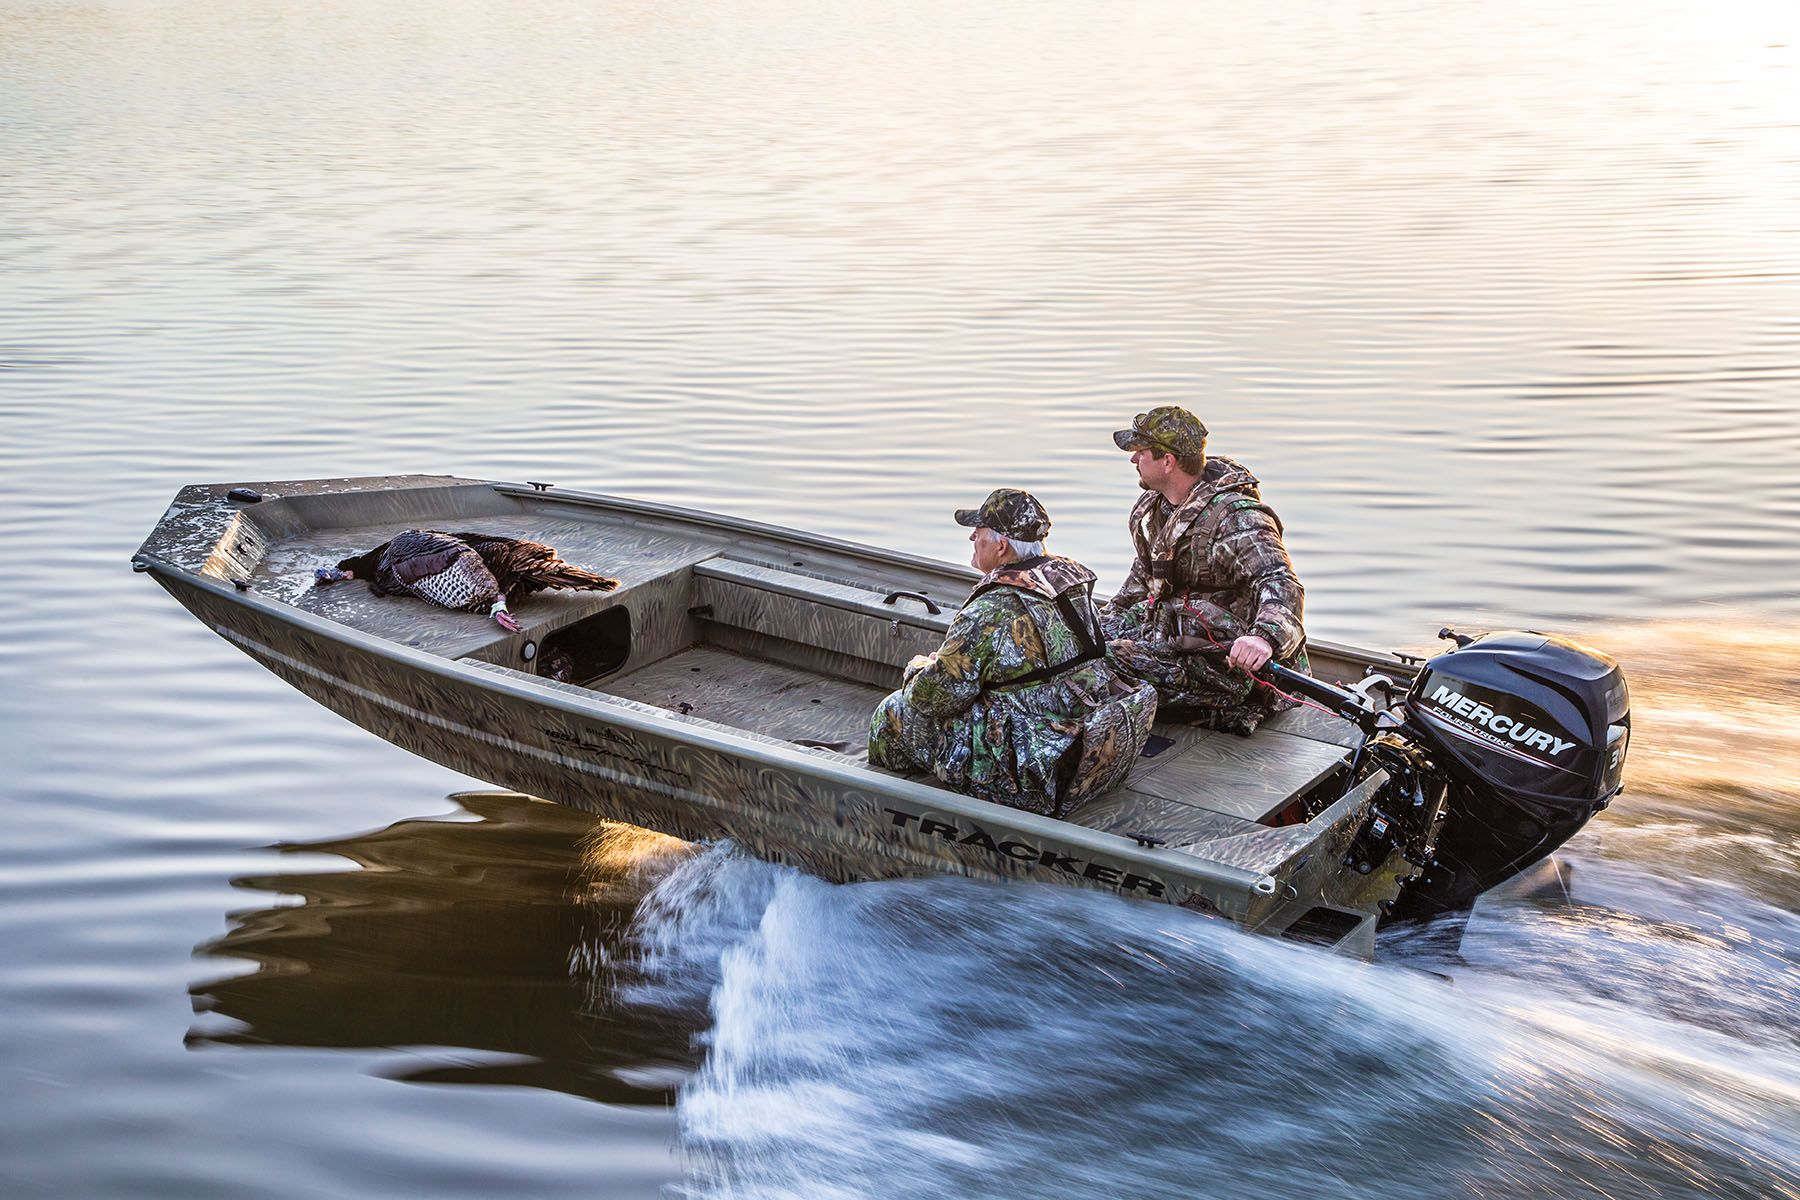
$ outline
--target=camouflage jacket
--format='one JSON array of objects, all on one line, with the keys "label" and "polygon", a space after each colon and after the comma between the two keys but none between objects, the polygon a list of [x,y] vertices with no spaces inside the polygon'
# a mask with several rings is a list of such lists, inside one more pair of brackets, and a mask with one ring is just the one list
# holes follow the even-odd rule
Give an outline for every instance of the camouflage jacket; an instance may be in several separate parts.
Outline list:
[{"label": "camouflage jacket", "polygon": [[[1126,583],[1106,606],[1118,613],[1147,598],[1159,603],[1177,596],[1218,607],[1239,622],[1233,636],[1247,626],[1269,641],[1278,660],[1291,660],[1304,646],[1303,592],[1282,541],[1282,524],[1272,510],[1261,501],[1256,477],[1231,459],[1209,456],[1200,481],[1180,506],[1172,506],[1158,492],[1146,491],[1132,510],[1128,523],[1137,554]],[[1169,634],[1194,632],[1172,626]]]},{"label": "camouflage jacket", "polygon": [[[1093,572],[1069,558],[1042,556],[1002,566],[982,578],[956,617],[934,659],[909,677],[898,697],[905,710],[957,735],[938,739],[931,768],[952,785],[984,797],[1043,811],[1094,794],[1119,782],[1142,747],[1154,716],[1155,696],[1152,688],[1122,681],[1104,654],[1104,635],[1091,596]],[[1064,610],[1071,612],[1086,629],[1073,628]],[[1091,652],[1094,656],[1076,666],[1065,666]]]}]

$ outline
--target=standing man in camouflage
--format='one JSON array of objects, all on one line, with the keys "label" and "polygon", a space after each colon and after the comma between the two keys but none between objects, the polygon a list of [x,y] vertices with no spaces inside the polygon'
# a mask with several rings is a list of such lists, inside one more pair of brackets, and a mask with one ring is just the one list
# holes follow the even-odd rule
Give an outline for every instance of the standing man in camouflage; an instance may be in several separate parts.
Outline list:
[{"label": "standing man in camouflage", "polygon": [[1136,415],[1131,428],[1113,434],[1117,446],[1130,453],[1143,493],[1130,514],[1129,526],[1136,553],[1128,580],[1102,613],[1114,656],[1127,672],[1154,683],[1164,710],[1182,710],[1199,724],[1249,735],[1271,712],[1292,704],[1251,677],[1272,659],[1301,672],[1308,669],[1302,620],[1303,592],[1282,541],[1282,522],[1260,498],[1257,478],[1231,459],[1205,455],[1206,427],[1187,410],[1171,406]]},{"label": "standing man in camouflage", "polygon": [[984,572],[936,652],[909,662],[903,687],[886,698],[872,715],[869,764],[896,770],[926,769],[951,788],[1026,810],[1059,817],[1076,803],[1120,784],[1148,738],[1157,702],[1151,685],[1122,679],[1106,657],[1104,629],[1092,598],[1094,573],[1071,559],[1045,554],[1042,544],[1051,524],[1037,499],[1018,489],[998,489],[978,509],[956,511],[955,521],[971,529],[972,565]]}]

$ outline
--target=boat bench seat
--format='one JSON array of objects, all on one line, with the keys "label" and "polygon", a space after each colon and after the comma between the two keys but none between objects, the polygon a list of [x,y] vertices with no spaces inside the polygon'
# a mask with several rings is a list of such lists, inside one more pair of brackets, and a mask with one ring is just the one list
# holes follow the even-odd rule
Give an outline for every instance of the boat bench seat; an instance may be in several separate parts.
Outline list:
[{"label": "boat bench seat", "polygon": [[900,594],[774,566],[720,556],[694,565],[694,616],[703,623],[708,641],[749,654],[885,687],[899,686],[901,668],[914,656],[937,650],[961,597],[931,600],[941,611],[932,614],[915,594]]},{"label": "boat bench seat", "polygon": [[1350,750],[1327,739],[1328,728],[1302,735],[1264,727],[1249,738],[1187,726],[1159,724],[1154,739],[1121,788],[1085,803],[1067,815],[1069,820],[1111,833],[1150,835],[1178,848],[1262,828],[1297,795],[1320,783],[1348,761]]}]

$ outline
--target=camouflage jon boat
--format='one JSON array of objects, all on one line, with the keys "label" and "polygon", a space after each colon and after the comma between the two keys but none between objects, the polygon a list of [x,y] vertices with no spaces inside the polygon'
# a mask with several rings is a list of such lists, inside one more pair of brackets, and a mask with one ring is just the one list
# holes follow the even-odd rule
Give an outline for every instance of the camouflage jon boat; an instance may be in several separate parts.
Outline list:
[{"label": "camouflage jon boat", "polygon": [[[913,655],[934,650],[976,577],[970,569],[735,518],[537,484],[502,484],[431,475],[190,486],[179,494],[133,560],[215,631],[319,703],[397,745],[466,774],[608,818],[692,840],[728,838],[751,853],[843,882],[936,872],[1083,886],[1222,915],[1251,929],[1367,954],[1379,923],[1465,910],[1479,892],[1549,853],[1616,792],[1629,720],[1623,679],[1610,659],[1546,635],[1502,634],[1471,640],[1427,663],[1315,641],[1308,644],[1317,679],[1288,678],[1323,707],[1282,712],[1250,737],[1161,724],[1123,787],[1054,820],[989,803],[866,764],[868,716]],[[614,592],[546,593],[514,603],[515,634],[482,617],[371,594],[362,584],[315,588],[313,569],[362,551],[409,527],[484,531],[550,543],[570,562],[620,579]]]}]

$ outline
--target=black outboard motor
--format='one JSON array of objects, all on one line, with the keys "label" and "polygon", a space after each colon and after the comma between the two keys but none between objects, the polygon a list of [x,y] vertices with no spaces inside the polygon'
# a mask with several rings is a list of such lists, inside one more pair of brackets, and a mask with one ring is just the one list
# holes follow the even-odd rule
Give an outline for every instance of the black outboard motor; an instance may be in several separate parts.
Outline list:
[{"label": "black outboard motor", "polygon": [[1467,911],[1480,893],[1527,868],[1561,845],[1619,792],[1630,725],[1628,691],[1615,660],[1556,636],[1508,631],[1472,638],[1444,631],[1459,647],[1429,660],[1413,684],[1406,700],[1405,732],[1422,745],[1450,783],[1441,830],[1433,857],[1399,895],[1385,922],[1428,920],[1441,914]]}]

